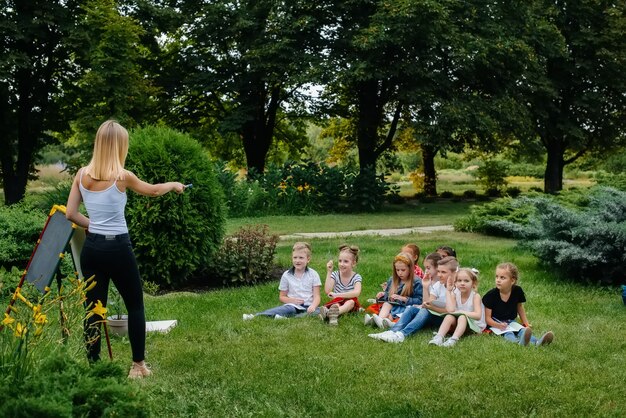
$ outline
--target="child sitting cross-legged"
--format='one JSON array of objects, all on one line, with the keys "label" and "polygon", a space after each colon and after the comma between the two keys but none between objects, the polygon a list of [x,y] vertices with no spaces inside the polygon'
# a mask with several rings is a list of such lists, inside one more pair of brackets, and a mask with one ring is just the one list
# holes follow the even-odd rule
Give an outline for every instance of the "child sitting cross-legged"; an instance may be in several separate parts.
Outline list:
[{"label": "child sitting cross-legged", "polygon": [[[482,299],[485,307],[485,320],[490,329],[494,334],[503,336],[505,340],[523,345],[534,345],[538,346],[551,344],[555,335],[550,331],[546,332],[541,338],[537,339],[532,335],[532,330],[527,318],[523,303],[526,302],[525,294],[521,287],[517,284],[519,276],[518,268],[513,263],[508,262],[497,265],[496,269],[495,288],[487,292]],[[519,315],[522,325],[514,321]]]},{"label": "child sitting cross-legged", "polygon": [[[446,289],[446,313],[437,333],[429,343],[440,346],[451,347],[466,333],[468,329],[476,333],[481,333],[485,328],[484,311],[480,296],[476,291],[478,285],[478,281],[477,277],[478,271],[474,269],[461,268],[452,276],[448,278]],[[454,328],[453,334],[449,339],[444,342],[445,335]]]},{"label": "child sitting cross-legged", "polygon": [[317,314],[319,311],[321,280],[317,272],[308,266],[311,258],[311,248],[309,244],[304,242],[299,242],[294,244],[292,251],[292,260],[293,266],[282,274],[279,286],[279,301],[284,304],[255,314],[243,314],[243,320],[250,320],[258,316],[270,317],[276,319],[282,319],[298,315]]},{"label": "child sitting cross-legged", "polygon": [[392,265],[392,275],[387,282],[386,291],[377,293],[377,299],[384,301],[379,313],[373,315],[365,314],[364,321],[364,325],[374,325],[380,328],[388,328],[393,326],[395,320],[401,316],[410,305],[421,305],[422,301],[422,283],[420,279],[415,277],[413,255],[406,253],[400,253],[394,257]]},{"label": "child sitting cross-legged", "polygon": [[332,299],[320,308],[320,316],[322,320],[328,320],[330,325],[338,325],[338,317],[343,314],[350,312],[356,312],[361,308],[358,299],[361,292],[362,282],[362,278],[360,274],[354,272],[354,268],[358,261],[359,247],[345,244],[339,247],[338,267],[338,271],[333,271],[333,260],[329,260],[327,264],[327,275],[325,283],[325,293]]},{"label": "child sitting cross-legged", "polygon": [[439,253],[432,253],[426,256],[424,263],[426,271],[422,281],[423,287],[423,305],[411,305],[404,312],[397,323],[390,330],[379,333],[369,334],[369,337],[387,342],[400,343],[404,341],[406,337],[414,334],[421,329],[427,326],[439,326],[442,322],[443,318],[437,314],[446,312],[445,306],[446,300],[446,284],[448,279],[458,267],[458,261],[453,257],[447,257],[443,260]]}]

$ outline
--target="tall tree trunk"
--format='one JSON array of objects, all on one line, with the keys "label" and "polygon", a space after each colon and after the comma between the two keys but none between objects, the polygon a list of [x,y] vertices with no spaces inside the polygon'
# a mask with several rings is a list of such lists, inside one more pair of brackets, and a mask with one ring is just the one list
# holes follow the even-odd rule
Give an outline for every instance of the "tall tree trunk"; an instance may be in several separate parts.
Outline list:
[{"label": "tall tree trunk", "polygon": [[356,132],[360,171],[370,170],[375,167],[377,157],[376,152],[376,148],[378,140],[378,130],[381,118],[381,109],[379,104],[378,85],[378,80],[367,80],[360,83],[358,98],[358,116]]},{"label": "tall tree trunk", "polygon": [[[36,106],[43,113],[46,109],[46,102],[41,100],[37,101],[36,92],[32,87],[32,73],[20,69],[16,78],[17,82],[18,99],[19,101],[16,114],[7,116],[3,115],[6,136],[0,140],[2,178],[5,204],[10,205],[20,202],[24,198],[29,175],[32,167],[37,141],[43,130],[43,120],[41,114],[31,111]],[[14,117],[15,121],[7,120]]]},{"label": "tall tree trunk", "polygon": [[423,164],[424,174],[424,193],[428,196],[436,196],[437,194],[436,185],[437,179],[435,166],[434,159],[437,153],[436,147],[432,145],[422,143],[420,146],[422,153]]},{"label": "tall tree trunk", "polygon": [[268,133],[266,129],[262,129],[256,121],[252,121],[244,124],[242,131],[242,138],[249,176],[250,178],[254,178],[259,175],[263,174],[270,145],[271,144],[272,134]]},{"label": "tall tree trunk", "polygon": [[562,190],[563,186],[563,170],[565,165],[564,158],[564,147],[561,140],[554,139],[546,141],[547,155],[547,161],[544,176],[544,192],[549,193],[556,193]]},{"label": "tall tree trunk", "polygon": [[272,141],[275,128],[277,113],[280,106],[280,98],[281,90],[280,86],[273,86],[269,92],[269,101],[266,105],[267,92],[264,85],[256,91],[249,92],[249,97],[252,97],[253,105],[248,107],[254,109],[254,113],[248,121],[243,124],[241,134],[247,165],[249,172],[249,178],[263,174],[265,168],[267,157]]}]

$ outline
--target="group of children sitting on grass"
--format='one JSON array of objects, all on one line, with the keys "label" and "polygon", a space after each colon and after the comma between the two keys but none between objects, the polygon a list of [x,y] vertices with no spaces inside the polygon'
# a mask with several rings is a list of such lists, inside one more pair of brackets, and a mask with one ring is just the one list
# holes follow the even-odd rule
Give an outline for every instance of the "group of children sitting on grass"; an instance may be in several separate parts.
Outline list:
[{"label": "group of children sitting on grass", "polygon": [[[517,283],[519,275],[517,267],[511,263],[502,263],[496,267],[495,288],[490,290],[482,297],[477,293],[478,283],[478,273],[477,269],[460,267],[453,249],[445,246],[424,257],[424,271],[418,265],[420,250],[416,244],[406,244],[393,260],[391,277],[381,285],[382,289],[364,310],[358,301],[362,288],[362,277],[353,270],[358,262],[359,248],[355,246],[343,245],[339,247],[338,270],[334,270],[334,261],[328,261],[324,292],[331,300],[321,306],[321,281],[318,273],[308,266],[311,256],[311,246],[307,243],[299,242],[293,245],[292,256],[293,266],[282,274],[279,286],[279,299],[282,305],[254,314],[243,314],[243,320],[250,320],[258,316],[282,319],[294,316],[317,315],[331,325],[338,325],[338,318],[345,313],[365,311],[364,324],[373,326],[385,331],[369,334],[369,337],[388,342],[400,343],[424,327],[439,326],[438,331],[428,344],[449,347],[454,346],[463,335],[474,333],[490,332],[522,345],[547,345],[553,341],[554,335],[550,330],[538,339],[533,336],[523,304],[526,300],[523,290]],[[516,322],[518,315],[521,323]]]}]

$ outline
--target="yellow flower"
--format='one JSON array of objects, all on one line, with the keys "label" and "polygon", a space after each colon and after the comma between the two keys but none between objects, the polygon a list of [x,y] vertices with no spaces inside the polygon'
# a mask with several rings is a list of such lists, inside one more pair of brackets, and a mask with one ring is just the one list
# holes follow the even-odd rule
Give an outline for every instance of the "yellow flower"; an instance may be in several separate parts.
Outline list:
[{"label": "yellow flower", "polygon": [[6,313],[3,315],[5,316],[3,320],[2,321],[2,325],[4,326],[8,326],[15,322],[15,319],[11,317]]},{"label": "yellow flower", "polygon": [[279,188],[283,190],[285,190],[287,186],[286,182],[282,181],[279,185],[278,188]]},{"label": "yellow flower", "polygon": [[98,300],[95,306],[91,310],[92,313],[101,317],[104,318],[106,317],[107,308],[103,306],[101,301],[99,300]]},{"label": "yellow flower", "polygon": [[28,331],[27,327],[18,322],[15,329],[14,335],[17,337],[22,338],[27,332]]},{"label": "yellow flower", "polygon": [[47,323],[47,318],[46,314],[39,314],[35,315],[35,324],[42,325],[46,323]]},{"label": "yellow flower", "polygon": [[97,284],[95,280],[91,280],[89,284],[88,283],[87,287],[82,291],[87,292],[93,289],[96,285]]},{"label": "yellow flower", "polygon": [[298,192],[302,192],[304,189],[305,188],[301,185],[300,184],[297,188]]}]

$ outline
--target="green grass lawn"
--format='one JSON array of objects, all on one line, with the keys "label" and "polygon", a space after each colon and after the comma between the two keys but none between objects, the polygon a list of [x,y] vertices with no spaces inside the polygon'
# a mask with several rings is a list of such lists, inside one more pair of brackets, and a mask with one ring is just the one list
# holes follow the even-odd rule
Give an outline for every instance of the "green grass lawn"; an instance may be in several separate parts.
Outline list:
[{"label": "green grass lawn", "polygon": [[465,202],[438,201],[431,203],[419,203],[404,205],[389,205],[384,212],[376,213],[348,214],[334,214],[310,216],[267,216],[251,218],[240,218],[228,219],[226,223],[226,233],[231,234],[244,225],[267,224],[271,232],[281,235],[297,232],[331,232],[374,229],[380,229],[403,228],[419,226],[452,225],[456,219],[467,214],[470,206],[482,202]]},{"label": "green grass lawn", "polygon": [[[459,233],[448,232],[397,237],[362,237],[349,241],[363,249],[357,269],[365,278],[361,302],[372,296],[391,272],[391,260],[405,242],[417,242],[424,254],[445,243],[456,248],[462,265],[481,269],[480,293],[492,287],[495,264],[509,260],[520,266],[522,284],[527,296],[526,310],[536,333],[553,330],[556,336],[553,345],[541,348],[521,347],[494,336],[469,336],[451,349],[427,346],[433,330],[425,330],[397,345],[374,340],[366,336],[374,330],[362,325],[362,314],[340,318],[340,325],[333,329],[315,317],[277,321],[260,318],[243,323],[241,314],[259,311],[278,304],[277,281],[253,287],[217,290],[205,293],[174,293],[145,299],[148,320],[177,319],[180,324],[167,335],[148,335],[147,356],[155,375],[133,384],[141,385],[149,396],[149,410],[157,417],[305,417],[498,416],[623,416],[626,405],[626,310],[615,290],[586,287],[559,280],[511,240]],[[314,253],[311,266],[323,275],[326,258],[335,256],[340,239],[312,240]],[[128,340],[117,338],[112,341],[116,362],[130,363]],[[283,268],[289,267],[291,241],[280,241],[276,260]]]}]

